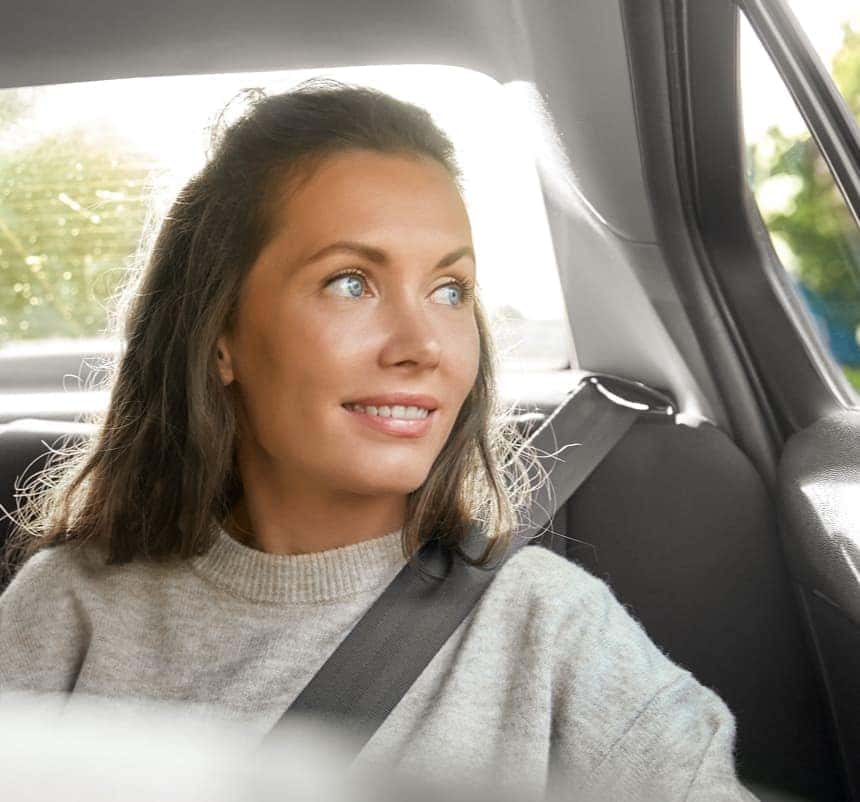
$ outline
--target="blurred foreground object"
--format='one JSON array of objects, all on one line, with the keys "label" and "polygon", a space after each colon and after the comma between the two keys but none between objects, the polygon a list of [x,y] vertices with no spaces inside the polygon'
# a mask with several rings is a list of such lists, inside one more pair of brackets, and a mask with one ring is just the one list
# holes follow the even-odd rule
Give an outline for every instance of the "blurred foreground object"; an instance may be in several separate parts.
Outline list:
[{"label": "blurred foreground object", "polygon": [[506,796],[484,790],[443,788],[445,769],[438,766],[439,780],[429,782],[382,767],[350,774],[344,770],[354,755],[349,739],[311,721],[301,722],[258,749],[260,740],[213,708],[161,701],[116,699],[79,695],[8,692],[0,694],[0,774],[3,778],[3,802],[109,802],[180,802],[288,802],[384,802],[398,800],[413,802],[506,800]]}]

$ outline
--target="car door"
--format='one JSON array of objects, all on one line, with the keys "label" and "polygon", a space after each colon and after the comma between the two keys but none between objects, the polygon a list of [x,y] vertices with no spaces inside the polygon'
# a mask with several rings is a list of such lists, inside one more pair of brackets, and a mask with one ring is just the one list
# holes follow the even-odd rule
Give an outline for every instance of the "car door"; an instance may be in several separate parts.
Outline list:
[{"label": "car door", "polygon": [[[860,407],[852,366],[839,364],[837,350],[816,313],[812,293],[805,294],[787,271],[785,251],[778,252],[754,193],[741,117],[743,84],[737,33],[746,24],[756,33],[802,115],[821,158],[815,175],[833,182],[849,223],[842,238],[850,244],[828,266],[832,271],[843,270],[860,289],[857,224],[860,219],[860,133],[855,119],[787,3],[782,0],[743,0],[739,3],[672,0],[662,4],[663,15],[624,3],[629,27],[641,36],[633,47],[633,67],[647,63],[641,49],[665,42],[666,72],[673,96],[669,124],[674,132],[674,169],[685,197],[684,212],[693,247],[743,363],[745,382],[726,381],[723,389],[736,388],[725,400],[747,454],[768,474],[767,453],[777,455],[771,484],[778,505],[780,534],[801,615],[832,719],[834,747],[842,763],[847,797],[857,799],[860,792],[860,693],[856,679],[860,672]],[[691,287],[685,259],[665,204],[654,203],[655,217],[680,286]],[[649,146],[649,131],[644,131],[645,161],[657,164],[657,145]],[[650,187],[654,197],[665,192],[665,178],[651,173]],[[810,226],[812,234],[820,234],[833,223],[831,214]],[[860,292],[842,298],[848,311],[857,314]],[[697,323],[703,336],[708,337],[704,315]],[[721,360],[719,346],[710,351],[716,364]]]}]

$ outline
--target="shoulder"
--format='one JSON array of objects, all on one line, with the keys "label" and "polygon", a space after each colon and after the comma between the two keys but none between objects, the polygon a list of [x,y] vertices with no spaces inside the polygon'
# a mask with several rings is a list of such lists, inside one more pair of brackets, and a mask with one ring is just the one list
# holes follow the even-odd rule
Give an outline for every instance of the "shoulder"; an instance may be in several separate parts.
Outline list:
[{"label": "shoulder", "polygon": [[527,639],[544,645],[541,649],[546,658],[551,654],[558,658],[557,647],[561,639],[576,638],[580,643],[601,641],[603,632],[616,616],[609,614],[621,607],[606,584],[579,565],[541,546],[528,544],[522,547],[498,567],[481,601],[478,621],[496,632],[505,632],[517,640]]},{"label": "shoulder", "polygon": [[38,624],[41,619],[57,621],[79,612],[80,591],[97,575],[99,563],[104,561],[106,555],[102,554],[99,547],[90,544],[64,543],[41,549],[24,562],[0,597],[0,628],[6,628],[26,622],[31,626]]},{"label": "shoulder", "polygon": [[40,587],[44,589],[49,586],[55,586],[56,582],[69,572],[74,563],[72,549],[70,543],[56,546],[46,547],[41,549],[27,559],[23,564],[19,566],[10,583],[2,595],[3,599],[8,603],[10,599],[15,599],[21,596],[26,595]]},{"label": "shoulder", "polygon": [[106,554],[104,547],[90,543],[63,543],[58,545],[42,548],[23,563],[2,595],[4,599],[13,598],[33,592],[43,592],[63,586],[70,580],[93,572],[100,560],[104,561]]},{"label": "shoulder", "polygon": [[96,632],[124,625],[129,609],[157,605],[163,594],[163,583],[159,585],[159,567],[140,561],[123,564],[108,564],[108,547],[99,543],[66,542],[37,551],[22,565],[0,598],[0,692],[7,688],[43,691],[65,691],[74,686],[77,674]]},{"label": "shoulder", "polygon": [[54,691],[68,690],[74,682],[75,667],[79,665],[91,634],[90,618],[86,606],[81,601],[81,589],[86,583],[86,573],[91,570],[92,549],[75,544],[66,543],[41,549],[23,564],[0,598],[0,691],[16,688],[21,690]]},{"label": "shoulder", "polygon": [[522,548],[503,565],[494,581],[499,583],[509,609],[515,609],[523,627],[539,633],[551,643],[559,659],[566,652],[569,659],[578,661],[587,660],[595,670],[603,674],[640,672],[652,675],[675,675],[681,670],[650,637],[642,623],[617,597],[609,585],[579,565],[542,546],[532,545]]},{"label": "shoulder", "polygon": [[110,563],[108,544],[97,541],[69,542],[44,548],[32,555],[20,568],[0,598],[0,617],[3,610],[31,606],[46,611],[62,607],[84,611],[94,605],[117,604],[127,597],[156,592],[170,569],[169,565],[139,559],[126,563]]},{"label": "shoulder", "polygon": [[590,573],[581,566],[540,545],[528,545],[521,548],[499,568],[494,584],[509,591],[516,589],[523,601],[531,605],[565,607],[614,598],[610,589],[604,581]]}]

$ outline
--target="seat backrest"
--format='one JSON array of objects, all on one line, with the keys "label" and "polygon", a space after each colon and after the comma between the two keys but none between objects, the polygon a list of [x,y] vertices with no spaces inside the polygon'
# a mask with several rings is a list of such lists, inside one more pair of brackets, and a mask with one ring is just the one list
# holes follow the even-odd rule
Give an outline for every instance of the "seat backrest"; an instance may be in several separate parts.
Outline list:
[{"label": "seat backrest", "polygon": [[[52,450],[56,450],[65,442],[80,442],[92,435],[96,429],[92,424],[34,419],[20,419],[0,426],[0,506],[0,555],[4,548],[12,528],[12,522],[3,510],[15,515],[19,501],[16,495],[36,474],[45,468]],[[5,588],[14,572],[14,566],[6,566],[0,563],[0,593]]]},{"label": "seat backrest", "polygon": [[844,800],[829,715],[779,540],[775,504],[751,462],[722,431],[706,421],[696,425],[654,422],[643,417],[632,428],[563,508],[567,537],[567,556],[607,582],[619,599],[669,657],[721,696],[737,718],[737,767],[741,778],[817,800]]}]

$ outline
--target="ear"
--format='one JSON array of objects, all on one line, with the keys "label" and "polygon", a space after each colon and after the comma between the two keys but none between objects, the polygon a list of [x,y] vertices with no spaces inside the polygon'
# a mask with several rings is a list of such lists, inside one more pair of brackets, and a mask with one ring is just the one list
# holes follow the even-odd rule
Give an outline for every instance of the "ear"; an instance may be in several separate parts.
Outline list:
[{"label": "ear", "polygon": [[221,335],[216,342],[216,355],[219,373],[223,384],[226,386],[230,384],[236,379],[233,371],[231,354],[226,335]]}]

